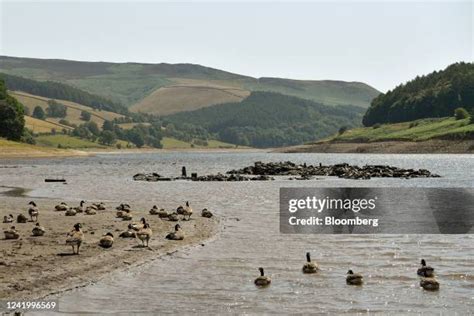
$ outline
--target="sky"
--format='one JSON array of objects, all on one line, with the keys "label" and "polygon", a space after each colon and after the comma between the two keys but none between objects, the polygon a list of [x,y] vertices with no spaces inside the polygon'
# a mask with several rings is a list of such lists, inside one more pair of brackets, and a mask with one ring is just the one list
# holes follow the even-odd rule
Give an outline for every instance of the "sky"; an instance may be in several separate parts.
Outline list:
[{"label": "sky", "polygon": [[351,0],[326,2],[318,1],[291,2],[287,1],[213,1],[172,2],[168,1],[49,1],[0,0],[0,55],[40,58],[55,58],[88,61],[166,63],[194,63],[254,77],[276,77],[311,80],[325,79],[364,82],[384,92],[417,76],[445,68],[449,64],[461,61],[472,62],[474,58],[473,22],[474,10],[473,1],[434,1],[424,2],[402,1],[395,2],[383,1],[360,2]]}]

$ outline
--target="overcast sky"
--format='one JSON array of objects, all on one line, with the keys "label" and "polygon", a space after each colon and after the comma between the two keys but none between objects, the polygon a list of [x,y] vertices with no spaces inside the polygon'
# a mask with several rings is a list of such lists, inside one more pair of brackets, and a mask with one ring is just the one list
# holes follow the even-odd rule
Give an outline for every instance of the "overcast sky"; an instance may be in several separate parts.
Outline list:
[{"label": "overcast sky", "polygon": [[474,9],[472,1],[450,2],[363,2],[351,1],[323,2],[318,1],[293,3],[282,1],[209,2],[195,1],[191,2],[137,1],[120,2],[64,1],[45,2],[9,1],[1,0],[1,28],[0,55],[46,58],[57,58],[89,61],[194,63],[256,77],[280,77],[298,79],[328,79],[365,82],[380,90],[385,91],[418,75],[441,69],[456,61],[473,61],[473,21]]}]

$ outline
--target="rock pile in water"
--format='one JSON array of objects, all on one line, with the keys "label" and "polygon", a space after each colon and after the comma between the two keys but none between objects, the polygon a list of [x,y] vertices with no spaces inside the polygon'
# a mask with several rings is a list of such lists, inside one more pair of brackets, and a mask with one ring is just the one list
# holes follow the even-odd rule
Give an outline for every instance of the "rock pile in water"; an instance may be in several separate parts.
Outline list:
[{"label": "rock pile in water", "polygon": [[209,175],[201,176],[194,178],[190,180],[197,181],[263,181],[274,180],[274,178],[267,175],[259,175],[255,177],[250,177],[237,174],[231,174],[227,175],[219,173],[215,175]]},{"label": "rock pile in water", "polygon": [[255,162],[253,166],[245,167],[241,169],[228,171],[227,174],[240,175],[256,175],[279,176],[300,176],[300,179],[310,179],[314,176],[336,176],[340,178],[351,179],[369,179],[373,177],[406,178],[418,178],[439,177],[439,175],[433,174],[429,171],[425,169],[406,169],[385,165],[366,165],[361,167],[345,163],[325,166],[321,164],[318,166],[303,164],[296,164],[288,161],[286,162],[273,162],[267,163],[259,162]]},{"label": "rock pile in water", "polygon": [[158,181],[169,181],[173,179],[165,177],[164,177],[160,175],[157,173],[150,173],[146,174],[142,173],[138,173],[133,176],[133,180],[138,181],[149,181],[153,182]]}]

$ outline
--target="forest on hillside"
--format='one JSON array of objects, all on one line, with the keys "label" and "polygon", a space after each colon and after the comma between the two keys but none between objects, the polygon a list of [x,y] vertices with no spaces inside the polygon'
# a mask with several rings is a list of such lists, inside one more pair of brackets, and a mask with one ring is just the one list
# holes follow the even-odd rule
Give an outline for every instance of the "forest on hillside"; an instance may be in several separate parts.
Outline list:
[{"label": "forest on hillside", "polygon": [[163,122],[169,132],[170,128],[177,131],[188,132],[195,135],[199,133],[203,135],[208,134],[222,141],[245,146],[260,147],[278,147],[299,144],[330,135],[336,132],[342,127],[348,128],[360,125],[364,109],[354,106],[328,106],[300,98],[269,92],[254,92],[240,103],[228,103],[200,109],[195,111],[178,113],[163,118]]},{"label": "forest on hillside", "polygon": [[22,77],[1,73],[0,74],[0,78],[4,78],[8,90],[13,90],[26,92],[32,94],[55,99],[61,99],[71,101],[94,108],[100,110],[104,110],[122,114],[128,114],[128,109],[122,105],[106,99],[100,96],[94,95],[82,90],[62,83],[50,81],[41,81],[33,80]]},{"label": "forest on hillside", "polygon": [[0,79],[0,136],[10,140],[18,141],[23,137],[25,132],[24,127],[25,123],[24,118],[24,109],[22,105],[14,98],[7,93],[7,91],[4,80]]},{"label": "forest on hillside", "polygon": [[404,84],[398,86],[394,89],[378,96],[372,101],[370,106],[363,118],[363,124],[366,126],[371,126],[375,124],[391,123],[411,121],[423,118],[431,118],[452,116],[456,108],[463,108],[472,112],[474,108],[474,64],[461,62],[450,65],[444,70],[434,72],[425,76],[420,76]]}]

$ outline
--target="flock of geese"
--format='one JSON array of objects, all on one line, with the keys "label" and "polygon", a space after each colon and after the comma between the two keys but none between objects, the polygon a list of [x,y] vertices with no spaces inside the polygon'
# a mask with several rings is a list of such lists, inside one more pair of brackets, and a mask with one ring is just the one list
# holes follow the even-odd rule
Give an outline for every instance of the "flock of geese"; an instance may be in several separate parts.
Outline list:
[{"label": "flock of geese", "polygon": [[[434,268],[427,266],[426,262],[423,258],[421,261],[421,267],[417,271],[417,275],[421,277],[420,286],[424,289],[430,291],[435,291],[439,290],[439,282],[435,279],[434,274]],[[311,261],[310,253],[308,251],[306,254],[306,263],[303,265],[302,270],[303,273],[308,274],[318,273],[320,269],[317,263]],[[351,285],[363,285],[363,277],[360,273],[355,273],[351,270],[348,270],[346,277],[346,284]],[[271,283],[271,278],[264,274],[264,270],[261,266],[259,269],[261,275],[257,277],[254,282],[256,286],[261,287],[268,287]]]},{"label": "flock of geese", "polygon": [[[143,216],[139,222],[129,224],[126,231],[122,232],[119,237],[124,238],[136,238],[140,240],[143,247],[148,247],[148,245],[153,233],[151,227]],[[85,207],[86,202],[82,200],[78,207],[69,207],[64,201],[54,207],[56,211],[64,211],[66,216],[75,216],[79,213],[83,213],[87,215],[95,215],[99,211],[106,210],[105,203],[94,203]],[[157,215],[162,219],[167,219],[170,221],[178,221],[181,214],[182,220],[189,221],[194,212],[187,201],[184,207],[180,206],[173,212],[168,212],[163,209],[159,209],[155,204],[149,211],[149,215]],[[424,290],[435,291],[439,289],[439,283],[434,277],[434,268],[426,265],[426,261],[422,258],[421,263],[421,267],[417,270],[417,274],[422,277],[420,281],[420,285]],[[79,254],[80,247],[84,240],[84,233],[82,230],[82,224],[78,223],[73,226],[73,230],[67,234],[66,244],[72,247],[73,254]],[[38,223],[39,211],[35,201],[28,202],[28,212],[31,221],[37,223],[32,230],[32,236],[43,236],[47,230]],[[121,204],[115,209],[117,210],[116,217],[120,218],[124,221],[131,221],[133,218],[133,213],[129,204]],[[317,263],[311,261],[310,252],[306,253],[306,262],[302,268],[302,272],[306,274],[318,273],[320,269]],[[348,269],[346,280],[347,285],[363,285],[363,276]],[[176,224],[173,231],[167,234],[165,238],[169,240],[182,240],[186,237],[180,225]],[[260,275],[254,281],[255,285],[259,287],[265,287],[271,285],[271,278],[264,274],[264,269],[259,267]],[[114,236],[110,231],[99,239],[99,246],[103,248],[111,248],[114,243]],[[21,236],[13,225],[9,230],[4,231],[5,239],[17,239]],[[24,214],[19,214],[16,219],[17,223],[26,223],[28,219]],[[202,217],[210,218],[214,215],[208,210],[204,208],[201,212]],[[11,214],[4,217],[4,223],[13,223],[15,218]]]},{"label": "flock of geese", "polygon": [[[153,232],[149,224],[143,216],[138,223],[129,223],[126,230],[121,233],[118,237],[125,238],[136,238],[140,240],[142,247],[148,247]],[[64,212],[65,216],[75,216],[80,213],[87,215],[96,215],[98,211],[106,210],[105,203],[93,203],[89,206],[85,206],[86,202],[82,200],[78,207],[70,207],[64,201],[54,207],[55,211]],[[149,211],[149,215],[158,215],[160,219],[167,219],[175,222],[180,220],[189,221],[193,213],[193,209],[190,206],[189,202],[186,202],[184,207],[180,206],[173,212],[168,212],[163,209],[159,209],[155,204]],[[66,239],[65,244],[72,247],[73,254],[79,254],[80,248],[85,238],[81,223],[76,223],[68,234]],[[32,236],[43,236],[47,230],[38,223],[39,211],[35,201],[28,202],[28,213],[30,217],[30,221],[36,223],[32,231]],[[133,213],[129,204],[120,204],[116,209],[116,217],[120,218],[124,221],[131,221],[133,218]],[[167,234],[165,238],[169,240],[183,240],[185,235],[179,224],[176,224],[173,231]],[[103,248],[111,248],[114,243],[114,236],[110,231],[99,239],[99,246]],[[4,231],[5,239],[19,239],[20,235],[15,226],[11,226],[10,229]],[[29,219],[23,214],[19,214],[16,218],[16,223],[26,223]],[[5,215],[2,223],[13,223],[15,220],[13,214]],[[209,210],[203,209],[201,213],[201,217],[210,218],[214,215]]]}]

